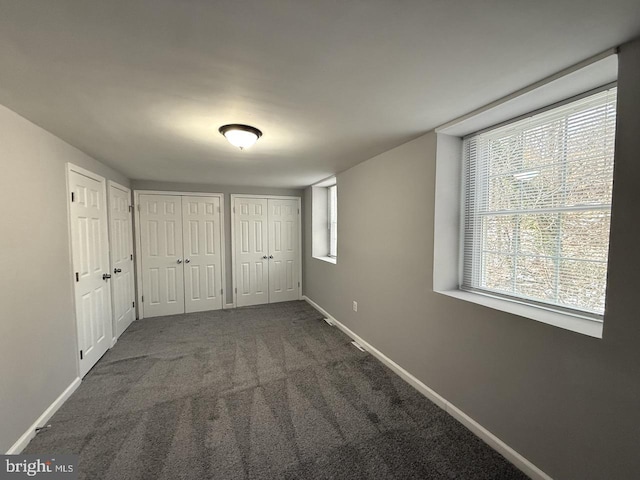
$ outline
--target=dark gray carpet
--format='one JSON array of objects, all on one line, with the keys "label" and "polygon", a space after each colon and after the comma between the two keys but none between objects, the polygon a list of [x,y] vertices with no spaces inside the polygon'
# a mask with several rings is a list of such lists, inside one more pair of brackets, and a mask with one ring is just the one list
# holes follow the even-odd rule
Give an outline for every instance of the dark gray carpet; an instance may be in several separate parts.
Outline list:
[{"label": "dark gray carpet", "polygon": [[80,455],[80,479],[134,479],[308,479],[525,479],[524,475],[442,410],[431,403],[369,354],[358,351],[341,331],[324,323],[322,316],[303,301],[232,310],[189,314],[136,321],[93,369],[76,392],[52,418],[50,429],[40,432],[23,453],[75,453]]}]

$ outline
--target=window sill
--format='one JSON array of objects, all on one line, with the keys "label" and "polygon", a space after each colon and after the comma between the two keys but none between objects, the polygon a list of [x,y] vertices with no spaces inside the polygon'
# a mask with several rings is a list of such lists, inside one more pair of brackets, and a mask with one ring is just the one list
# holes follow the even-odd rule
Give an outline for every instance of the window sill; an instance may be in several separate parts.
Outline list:
[{"label": "window sill", "polygon": [[603,324],[604,323],[583,317],[567,313],[530,305],[482,294],[458,290],[444,290],[435,292],[462,300],[474,303],[498,310],[528,318],[536,321],[568,330],[585,335],[597,338],[602,338]]},{"label": "window sill", "polygon": [[329,263],[333,264],[337,264],[337,259],[336,257],[320,256],[313,256],[313,258],[319,260]]}]

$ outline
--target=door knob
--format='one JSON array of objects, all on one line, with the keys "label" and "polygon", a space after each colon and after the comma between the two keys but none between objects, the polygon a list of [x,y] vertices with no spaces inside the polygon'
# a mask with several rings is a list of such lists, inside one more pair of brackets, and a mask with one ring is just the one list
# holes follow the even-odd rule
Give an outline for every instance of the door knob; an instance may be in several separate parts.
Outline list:
[{"label": "door knob", "polygon": [[107,280],[111,278],[111,276],[112,275],[104,273],[106,274],[103,274],[102,279],[106,281]]},{"label": "door knob", "polygon": [[122,270],[119,268],[115,268],[114,270],[114,274],[121,273]]},{"label": "door knob", "polygon": [[187,264],[190,263],[190,259],[185,259],[185,263]]},{"label": "door knob", "polygon": [[177,261],[177,264],[181,264],[182,262],[181,258],[180,260],[179,258]]},{"label": "door knob", "polygon": [[273,255],[269,255],[269,259],[273,259],[274,258]]},{"label": "door knob", "polygon": [[268,257],[269,256],[265,255],[261,258],[266,259],[268,259]]}]

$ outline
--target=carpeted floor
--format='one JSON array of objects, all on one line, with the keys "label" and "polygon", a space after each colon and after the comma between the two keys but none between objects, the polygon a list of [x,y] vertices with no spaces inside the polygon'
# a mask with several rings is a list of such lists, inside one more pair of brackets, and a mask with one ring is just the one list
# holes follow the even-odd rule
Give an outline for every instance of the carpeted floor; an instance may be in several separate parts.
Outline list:
[{"label": "carpeted floor", "polygon": [[341,331],[324,323],[320,314],[302,301],[238,309],[147,319],[135,322],[85,378],[79,388],[49,422],[53,427],[38,434],[23,453],[76,453],[80,455],[80,479],[148,480],[205,479],[526,479],[524,475],[437,406],[431,403],[369,354],[358,351]]}]

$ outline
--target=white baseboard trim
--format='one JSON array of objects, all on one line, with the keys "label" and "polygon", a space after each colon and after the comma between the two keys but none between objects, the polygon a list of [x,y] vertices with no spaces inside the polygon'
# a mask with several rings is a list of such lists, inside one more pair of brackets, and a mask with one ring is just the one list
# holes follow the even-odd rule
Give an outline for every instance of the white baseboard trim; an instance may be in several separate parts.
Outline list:
[{"label": "white baseboard trim", "polygon": [[235,304],[233,303],[226,303],[223,305],[223,309],[231,309],[235,308]]},{"label": "white baseboard trim", "polygon": [[48,421],[74,392],[79,387],[81,380],[78,376],[62,393],[40,416],[29,428],[13,445],[6,453],[8,455],[16,455],[21,453],[22,451],[35,436],[36,434],[36,429],[46,424]]},{"label": "white baseboard trim", "polygon": [[422,382],[410,373],[360,337],[333,317],[325,310],[307,296],[303,296],[304,300],[329,319],[331,323],[339,328],[350,337],[422,394],[456,419],[487,444],[533,480],[552,480],[552,478],[484,427]]}]

